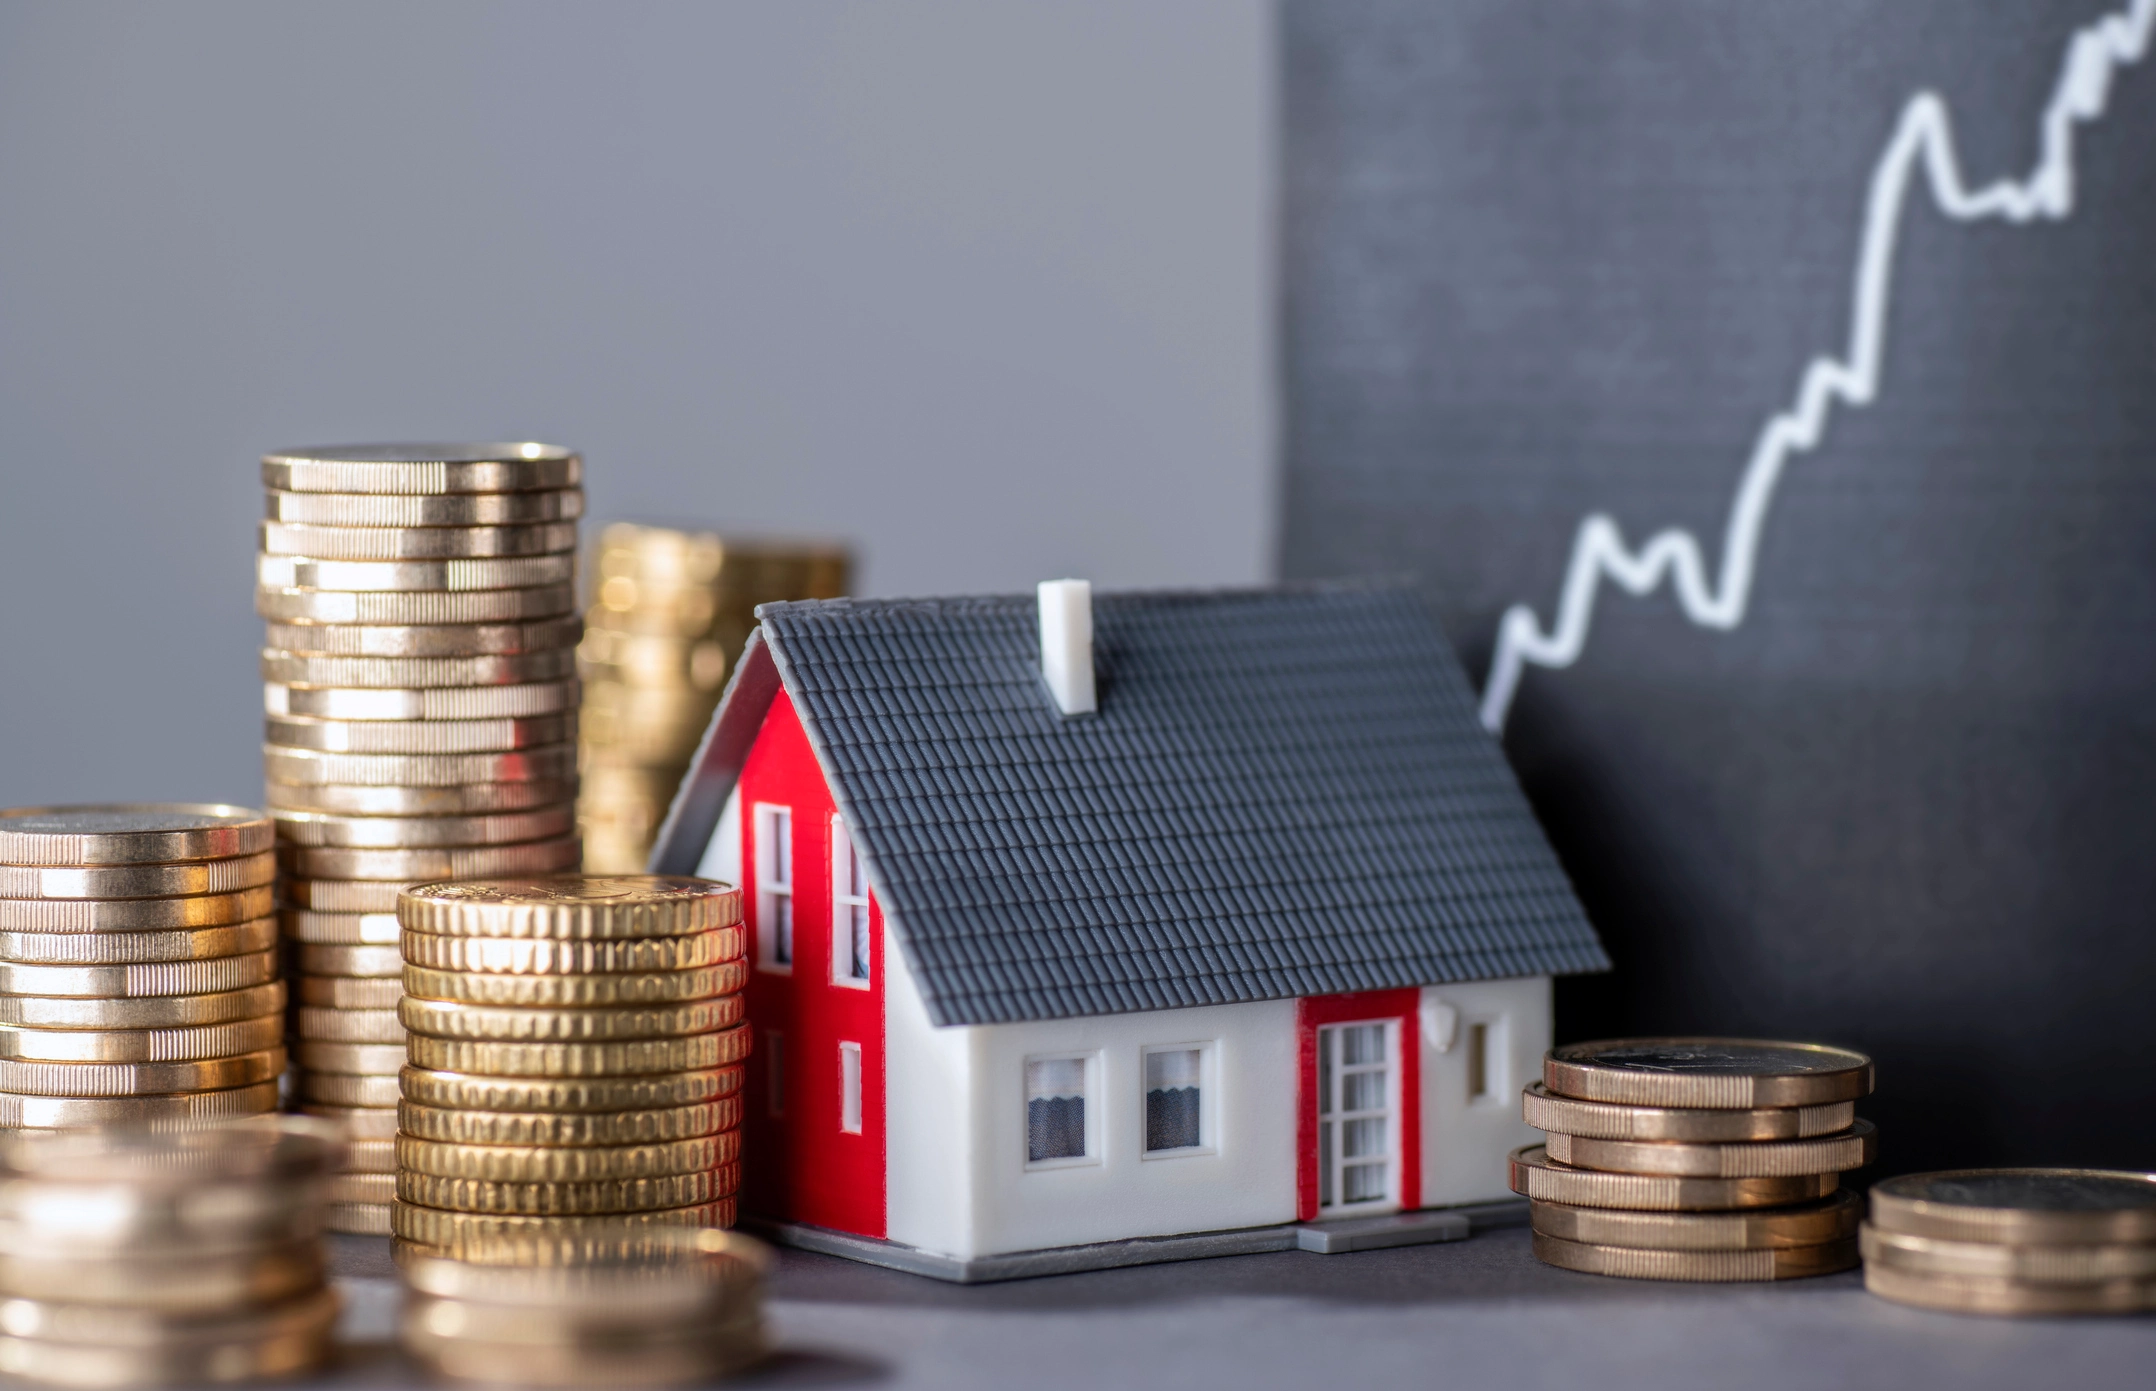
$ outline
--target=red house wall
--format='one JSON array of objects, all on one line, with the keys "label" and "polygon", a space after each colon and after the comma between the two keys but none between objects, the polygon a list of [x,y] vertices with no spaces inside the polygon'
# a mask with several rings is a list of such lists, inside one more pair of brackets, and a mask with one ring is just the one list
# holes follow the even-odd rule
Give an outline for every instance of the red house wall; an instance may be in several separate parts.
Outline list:
[{"label": "red house wall", "polygon": [[[744,1206],[751,1213],[881,1238],[886,1232],[886,1153],[883,932],[880,907],[871,900],[870,986],[865,990],[833,983],[833,801],[788,694],[778,693],[744,765],[739,786],[744,907],[750,933],[750,970],[746,998],[755,1044],[745,1089]],[[794,957],[790,975],[766,969],[755,840],[758,803],[786,806],[793,812]],[[841,1041],[861,1045],[861,1134],[842,1132]],[[782,1074],[774,1097],[774,1058]]]},{"label": "red house wall", "polygon": [[1321,1025],[1391,1019],[1398,1023],[1398,1152],[1401,1169],[1398,1179],[1401,1211],[1421,1207],[1420,1049],[1417,1032],[1418,989],[1401,989],[1306,997],[1298,1001],[1298,1048],[1297,1201],[1299,1221],[1311,1221],[1318,1216],[1320,1195],[1318,1141],[1317,1035]]}]

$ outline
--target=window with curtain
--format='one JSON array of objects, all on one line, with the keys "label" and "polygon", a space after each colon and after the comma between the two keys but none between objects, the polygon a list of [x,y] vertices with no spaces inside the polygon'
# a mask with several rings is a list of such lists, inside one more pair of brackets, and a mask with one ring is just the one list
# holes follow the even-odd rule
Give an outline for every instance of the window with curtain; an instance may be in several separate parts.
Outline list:
[{"label": "window with curtain", "polygon": [[1084,1158],[1089,1154],[1086,1111],[1088,1060],[1083,1056],[1029,1060],[1025,1066],[1027,1113],[1027,1155],[1029,1163]]}]

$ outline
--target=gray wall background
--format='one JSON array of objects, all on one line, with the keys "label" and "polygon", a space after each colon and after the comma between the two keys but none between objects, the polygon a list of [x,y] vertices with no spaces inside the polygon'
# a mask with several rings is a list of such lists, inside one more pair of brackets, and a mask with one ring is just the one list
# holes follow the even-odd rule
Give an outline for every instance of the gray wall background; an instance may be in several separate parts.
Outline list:
[{"label": "gray wall background", "polygon": [[592,513],[845,536],[860,547],[865,593],[1004,591],[1068,573],[1113,586],[1252,582],[1270,564],[1271,23],[1259,0],[1047,6],[920,0],[897,4],[374,3],[0,4],[0,804],[133,798],[259,799],[258,623],[249,604],[260,452],[288,444],[352,439],[541,437],[585,450]]}]

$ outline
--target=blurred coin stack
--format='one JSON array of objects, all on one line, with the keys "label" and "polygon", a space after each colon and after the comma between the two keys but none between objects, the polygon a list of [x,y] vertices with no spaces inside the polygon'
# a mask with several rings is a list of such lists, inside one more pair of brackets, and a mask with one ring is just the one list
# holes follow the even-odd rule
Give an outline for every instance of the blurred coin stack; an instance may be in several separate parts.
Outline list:
[{"label": "blurred coin stack", "polygon": [[745,973],[737,889],[695,877],[564,877],[423,885],[400,899],[408,1065],[402,1075],[393,1231],[404,1240],[449,1249],[509,1238],[571,1238],[598,1218],[705,1227],[731,1225],[739,1172],[739,1092],[748,1040],[740,993]]},{"label": "blurred coin stack", "polygon": [[592,1385],[645,1387],[707,1382],[741,1368],[764,1354],[760,1281],[768,1257],[759,1243],[729,1232],[615,1224],[615,1230],[563,1243],[526,1239],[468,1245],[454,1255],[400,1243],[396,1253],[408,1287],[399,1329],[406,1352],[435,1375],[455,1380],[514,1386]]},{"label": "blurred coin stack", "polygon": [[1866,1288],[1889,1300],[1938,1310],[1997,1315],[2050,1315],[2146,1312],[2156,1308],[2156,1173],[2032,1168],[1952,1171],[1895,1177],[1873,1185],[1862,1240]]},{"label": "blurred coin stack", "polygon": [[0,813],[0,1128],[67,1129],[119,1124],[159,1128],[274,1111],[285,1061],[283,1012],[286,998],[275,951],[273,830],[262,813],[220,804],[150,804],[19,809]]},{"label": "blurred coin stack", "polygon": [[755,623],[754,608],[764,602],[841,596],[849,586],[850,558],[838,545],[726,539],[716,535],[616,522],[601,531],[589,569],[592,587],[578,659],[584,682],[579,813],[587,872],[632,873],[643,871],[653,840],[711,716],[732,663]]},{"label": "blurred coin stack", "polygon": [[0,1147],[0,1372],[50,1384],[105,1388],[215,1383],[304,1373],[327,1360],[339,1301],[328,1285],[321,1231],[324,1184],[341,1158],[341,1140],[330,1126],[298,1118],[265,1116],[164,1135],[135,1130],[14,1137]]},{"label": "blurred coin stack", "polygon": [[1530,1198],[1533,1251],[1547,1263],[1587,1273],[1664,1280],[1729,1281],[1779,1280],[1854,1268],[1862,1202],[1839,1188],[1839,1173],[1872,1163],[1877,1145],[1872,1125],[1854,1117],[1854,1101],[1872,1090],[1873,1064],[1861,1054],[1820,1045],[1707,1039],[1643,1039],[1568,1045],[1546,1055],[1543,1080],[1525,1089],[1522,1108],[1528,1123],[1549,1133],[1546,1145],[1525,1147],[1511,1155],[1512,1187]]},{"label": "blurred coin stack", "polygon": [[386,1234],[394,1182],[395,1075],[403,1060],[395,899],[401,886],[446,879],[575,869],[581,856],[575,832],[575,549],[583,499],[579,456],[551,446],[527,444],[344,446],[266,456],[267,519],[261,526],[257,608],[268,622],[264,653],[267,796],[277,827],[284,937],[292,952],[298,1100],[308,1112],[345,1121],[353,1134],[352,1171],[334,1188],[333,1228]]}]

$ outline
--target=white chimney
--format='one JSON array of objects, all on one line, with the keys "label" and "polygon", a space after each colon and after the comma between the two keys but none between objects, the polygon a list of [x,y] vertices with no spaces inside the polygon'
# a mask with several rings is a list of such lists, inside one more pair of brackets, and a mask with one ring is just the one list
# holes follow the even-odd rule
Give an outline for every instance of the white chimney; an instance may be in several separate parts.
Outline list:
[{"label": "white chimney", "polygon": [[1038,591],[1042,675],[1060,711],[1065,717],[1094,713],[1097,709],[1092,645],[1093,631],[1090,584],[1087,580],[1067,579],[1040,582]]}]

